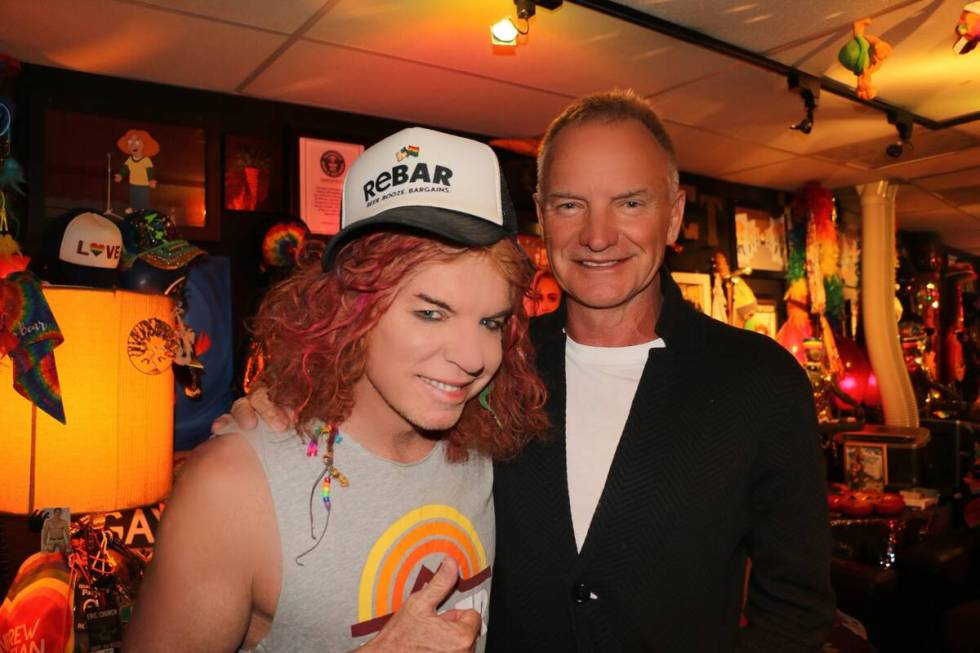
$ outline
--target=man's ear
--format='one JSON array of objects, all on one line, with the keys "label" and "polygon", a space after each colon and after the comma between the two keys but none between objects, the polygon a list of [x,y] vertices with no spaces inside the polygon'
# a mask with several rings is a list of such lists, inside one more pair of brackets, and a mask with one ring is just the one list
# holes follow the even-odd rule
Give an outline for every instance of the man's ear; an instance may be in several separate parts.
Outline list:
[{"label": "man's ear", "polygon": [[675,243],[679,235],[680,229],[683,223],[684,211],[686,203],[686,192],[682,189],[678,189],[671,205],[671,214],[668,232],[667,244],[671,245]]},{"label": "man's ear", "polygon": [[540,192],[535,192],[533,196],[537,220],[542,232],[542,238],[546,240],[546,233],[545,231],[546,227],[544,217],[544,212],[542,204],[542,200]]}]

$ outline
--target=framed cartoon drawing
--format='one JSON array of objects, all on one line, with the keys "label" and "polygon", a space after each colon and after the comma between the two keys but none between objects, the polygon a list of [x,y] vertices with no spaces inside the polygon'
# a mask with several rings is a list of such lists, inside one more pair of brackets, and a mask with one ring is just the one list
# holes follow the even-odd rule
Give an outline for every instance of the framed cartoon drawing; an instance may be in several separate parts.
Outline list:
[{"label": "framed cartoon drawing", "polygon": [[52,217],[74,208],[95,208],[122,216],[135,209],[156,209],[168,214],[179,228],[203,229],[207,222],[205,194],[206,147],[205,130],[200,127],[191,127],[50,109],[45,114],[44,191],[45,215]]},{"label": "framed cartoon drawing", "polygon": [[693,305],[701,312],[710,315],[711,305],[711,277],[707,274],[683,272],[671,272],[671,276],[678,285],[685,299]]}]

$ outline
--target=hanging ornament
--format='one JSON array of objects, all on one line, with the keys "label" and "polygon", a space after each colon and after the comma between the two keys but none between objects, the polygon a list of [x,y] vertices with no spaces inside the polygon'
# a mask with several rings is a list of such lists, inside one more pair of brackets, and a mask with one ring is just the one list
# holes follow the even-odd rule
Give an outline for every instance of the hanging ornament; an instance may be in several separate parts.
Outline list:
[{"label": "hanging ornament", "polygon": [[964,6],[958,22],[954,31],[956,38],[953,47],[954,52],[963,55],[972,51],[980,40],[980,2],[970,2]]},{"label": "hanging ornament", "polygon": [[892,49],[890,45],[879,38],[866,33],[866,29],[871,23],[871,18],[865,18],[854,22],[852,26],[853,36],[840,50],[838,54],[838,61],[857,77],[856,89],[858,97],[867,100],[873,99],[878,93],[872,84],[872,74],[880,69],[884,61],[890,54]]},{"label": "hanging ornament", "polygon": [[[818,336],[823,342],[823,350],[829,371],[836,376],[842,372],[842,364],[834,340],[832,325],[840,322],[843,312],[843,283],[840,277],[840,252],[833,195],[818,183],[810,182],[797,192],[789,208],[788,255],[787,279],[789,286],[785,296],[789,319],[776,338],[802,362],[801,339]],[[806,311],[813,320],[813,325],[804,326]]]}]

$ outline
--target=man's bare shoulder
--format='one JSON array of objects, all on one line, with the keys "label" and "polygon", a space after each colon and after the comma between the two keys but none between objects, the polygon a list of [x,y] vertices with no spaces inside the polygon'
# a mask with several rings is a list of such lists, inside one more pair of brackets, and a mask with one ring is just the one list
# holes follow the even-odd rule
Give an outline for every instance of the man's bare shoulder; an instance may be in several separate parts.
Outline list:
[{"label": "man's bare shoulder", "polygon": [[178,471],[175,478],[175,490],[183,486],[201,486],[217,492],[228,490],[242,492],[241,482],[257,482],[263,478],[262,467],[253,448],[241,433],[230,433],[211,438],[196,447]]},{"label": "man's bare shoulder", "polygon": [[[251,616],[256,610],[274,613],[278,582],[278,565],[273,563],[277,552],[274,513],[260,463],[247,439],[238,435],[226,435],[207,441],[194,450],[179,471],[161,521],[154,556],[142,583],[140,602],[126,636],[132,650],[222,650],[237,646],[247,634]],[[209,628],[199,627],[200,614],[209,614]],[[274,588],[257,597],[256,589]]]},{"label": "man's bare shoulder", "polygon": [[166,512],[180,513],[182,524],[222,523],[222,528],[214,529],[216,538],[219,530],[231,538],[243,535],[243,531],[256,524],[254,517],[258,511],[271,510],[271,500],[261,464],[254,449],[242,434],[232,433],[212,438],[196,447],[176,475],[173,491],[167,505]]}]

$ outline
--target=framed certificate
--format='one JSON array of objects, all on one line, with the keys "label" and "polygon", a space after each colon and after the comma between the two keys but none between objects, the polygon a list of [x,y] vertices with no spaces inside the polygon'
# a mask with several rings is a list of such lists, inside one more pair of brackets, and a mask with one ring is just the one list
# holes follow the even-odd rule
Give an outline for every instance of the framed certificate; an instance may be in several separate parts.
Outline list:
[{"label": "framed certificate", "polygon": [[351,165],[364,150],[363,145],[305,137],[300,137],[298,145],[299,157],[299,202],[300,216],[314,234],[333,235],[339,231],[344,179]]}]

